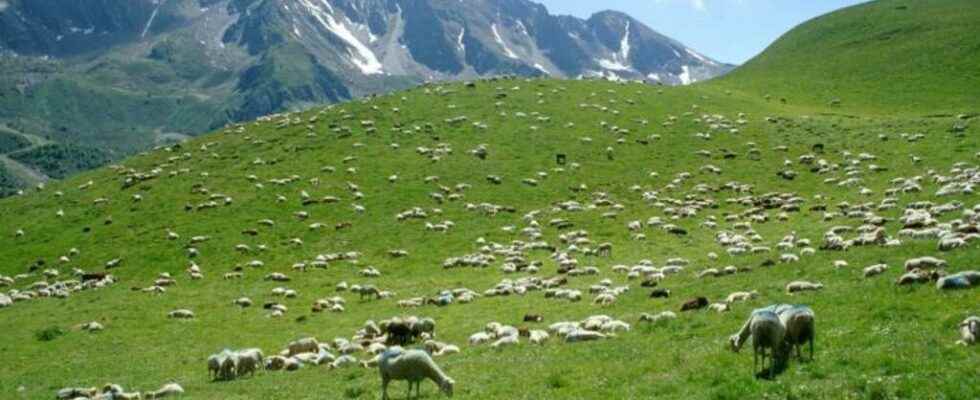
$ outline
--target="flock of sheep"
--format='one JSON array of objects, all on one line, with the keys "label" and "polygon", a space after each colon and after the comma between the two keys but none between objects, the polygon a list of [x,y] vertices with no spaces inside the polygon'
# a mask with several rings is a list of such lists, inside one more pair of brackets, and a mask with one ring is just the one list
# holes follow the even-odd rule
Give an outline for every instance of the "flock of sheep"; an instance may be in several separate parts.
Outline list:
[{"label": "flock of sheep", "polygon": [[[554,199],[549,206],[520,210],[520,222],[500,228],[514,239],[503,243],[481,237],[474,241],[475,250],[447,255],[440,266],[449,273],[458,268],[495,269],[507,277],[482,291],[461,287],[403,296],[369,282],[385,274],[359,251],[320,254],[309,258],[298,257],[288,270],[269,271],[263,256],[278,249],[301,249],[307,246],[296,231],[278,245],[243,242],[225,250],[253,258],[219,274],[224,281],[242,279],[258,271],[263,280],[282,285],[270,291],[262,307],[272,319],[286,316],[300,292],[287,286],[299,276],[343,262],[357,267],[358,284],[336,283],[335,295],[313,301],[310,311],[345,313],[350,306],[343,294],[355,293],[362,302],[391,299],[398,309],[454,306],[504,296],[540,296],[551,301],[574,303],[590,297],[592,307],[611,307],[631,290],[648,289],[651,299],[670,298],[670,282],[686,275],[705,280],[750,273],[780,264],[802,263],[818,252],[841,253],[871,246],[898,247],[909,241],[934,240],[939,253],[972,246],[980,235],[980,204],[970,207],[959,201],[939,201],[949,195],[971,195],[980,178],[980,168],[961,161],[945,172],[935,170],[891,180],[889,188],[878,194],[866,185],[885,169],[876,155],[843,150],[831,155],[815,145],[811,152],[785,161],[775,179],[791,181],[804,174],[819,175],[830,190],[856,190],[869,201],[831,203],[829,195],[806,197],[792,191],[757,193],[753,183],[732,181],[716,186],[698,177],[724,175],[723,167],[707,164],[697,171],[675,173],[662,187],[634,184],[626,194],[596,190],[581,182],[568,189],[589,199]],[[214,380],[232,380],[264,370],[297,370],[306,366],[326,365],[333,369],[354,366],[379,368],[384,399],[390,380],[408,380],[410,390],[426,378],[435,382],[444,393],[452,395],[454,383],[430,358],[460,353],[459,346],[436,341],[433,318],[395,317],[376,323],[369,321],[351,337],[322,342],[314,338],[297,339],[276,355],[266,357],[261,349],[224,350],[207,358],[207,369]],[[262,237],[271,228],[295,219],[310,231],[355,229],[368,221],[357,216],[370,212],[363,202],[369,187],[355,182],[366,179],[353,154],[338,160],[349,167],[322,166],[322,176],[341,176],[343,194],[325,194],[318,190],[327,181],[318,174],[259,178],[263,167],[276,162],[257,158],[240,181],[282,205],[286,214],[261,216],[239,231],[246,238]],[[712,231],[717,249],[705,256],[715,264],[692,272],[694,261],[673,256],[660,263],[648,259],[602,267],[599,260],[613,260],[621,243],[598,240],[592,232],[575,227],[573,215],[592,213],[600,220],[613,221],[636,203],[659,213],[619,225],[631,241],[644,241],[657,234],[687,236],[694,230]],[[756,358],[773,373],[778,362],[808,343],[812,359],[816,332],[814,311],[807,306],[776,305],[754,310],[742,328],[728,340],[736,352],[751,338]],[[614,338],[632,329],[629,323],[600,314],[576,321],[553,322],[542,330],[528,327],[544,321],[544,315],[525,315],[522,327],[491,322],[467,339],[470,346],[488,345],[499,350],[526,341],[540,346],[555,337],[565,344]],[[205,218],[210,209],[241,206],[219,188],[208,186],[209,173],[190,168],[196,157],[219,157],[220,143],[201,143],[199,151],[175,146],[158,151],[174,154],[148,168],[114,166],[123,190],[148,182],[193,174],[199,178],[190,191],[197,200],[180,206]],[[457,235],[457,223],[444,217],[450,207],[487,219],[519,212],[518,207],[487,202],[467,202],[467,191],[479,182],[446,184],[435,175],[425,177],[430,204],[407,204],[390,223],[419,227],[432,234]],[[77,291],[108,287],[120,279],[110,274],[74,268],[69,279],[63,279],[58,267],[68,267],[79,251],[71,248],[53,268],[38,259],[26,274],[0,277],[0,287],[17,287],[0,294],[0,308],[47,297],[65,298]],[[353,136],[350,120],[368,136],[382,128],[372,120],[358,120],[343,106],[332,106],[304,120],[297,113],[262,117],[259,122],[302,131],[315,140],[323,132],[319,119],[331,120],[327,133],[343,139]],[[939,290],[980,287],[980,271],[945,272],[954,266],[937,257],[926,255],[907,260],[896,285],[934,283]],[[190,280],[206,280],[210,269],[202,260],[212,236],[185,234],[194,227],[172,227],[152,238],[182,249],[187,255],[186,277]],[[754,226],[802,218],[804,209],[833,225],[821,238],[806,238],[788,229],[779,241],[763,237]],[[685,298],[678,312],[705,311],[730,312],[740,303],[760,298],[758,290],[743,290],[713,302],[703,295]],[[737,135],[748,123],[748,116],[690,114],[709,131],[696,133],[705,142],[722,135]],[[487,175],[486,185],[520,184],[532,187],[547,185],[552,176],[583,170],[583,166],[575,162],[523,176]],[[130,398],[116,385],[103,388],[64,389],[58,398]],[[348,201],[355,219],[327,224],[313,206]],[[165,271],[152,280],[132,287],[134,292],[164,295],[181,279]],[[419,158],[430,164],[458,156],[448,142],[414,149]],[[556,122],[544,114],[500,111],[501,117],[526,121],[531,132]],[[228,133],[253,146],[266,145],[273,135],[252,134],[248,123],[229,128]],[[980,319],[971,316],[960,325],[961,344],[975,344]],[[485,130],[488,124],[461,116],[442,121],[447,128]],[[824,290],[822,283],[799,279],[784,284],[787,294]],[[597,128],[625,146],[631,130],[603,121]],[[729,261],[750,254],[768,255],[759,267],[724,265],[720,253]],[[595,111],[614,119],[617,104],[580,103],[581,112]],[[679,318],[672,310],[640,315],[640,323],[661,323]],[[138,194],[125,198],[97,198],[91,207],[122,201],[144,203],[151,194]],[[494,155],[492,146],[483,143],[461,156],[484,160]],[[902,196],[922,192],[934,186],[936,201],[904,202]],[[406,134],[437,131],[433,123],[390,128]],[[705,159],[736,157],[729,151],[702,149],[694,154]],[[863,277],[873,279],[889,270],[887,263],[863,267]],[[166,315],[173,319],[197,319],[192,309],[174,309]],[[422,88],[426,95],[445,96],[454,93],[447,85]],[[70,197],[97,185],[90,180],[73,192],[54,192],[57,198]],[[390,260],[410,257],[411,249],[385,249]],[[226,300],[243,310],[254,306],[251,298],[241,297]],[[746,142],[747,156],[756,158],[764,151],[757,143]],[[497,87],[497,100],[525,89]],[[27,226],[14,232],[16,240],[33,240]],[[396,188],[405,176],[381,171]],[[179,392],[172,388],[146,394],[149,399]],[[122,258],[105,261],[106,271],[122,266]],[[849,263],[842,259],[827,267],[846,269]],[[635,140],[639,143],[661,140],[654,134]],[[661,125],[669,128],[679,118],[670,115]],[[732,211],[720,215],[712,210],[724,205]],[[615,160],[613,146],[605,150],[607,160]],[[790,149],[779,145],[772,152],[785,155]],[[479,83],[504,85],[507,79]],[[595,139],[583,136],[581,143],[586,146]],[[899,218],[887,217],[890,210],[898,210]],[[544,102],[548,95],[539,92],[534,96]],[[562,95],[565,88],[557,88],[550,95]],[[378,106],[372,106],[373,113],[385,114]],[[637,121],[643,130],[650,121]],[[388,115],[402,113],[395,107]],[[61,210],[52,218],[64,218]]]}]

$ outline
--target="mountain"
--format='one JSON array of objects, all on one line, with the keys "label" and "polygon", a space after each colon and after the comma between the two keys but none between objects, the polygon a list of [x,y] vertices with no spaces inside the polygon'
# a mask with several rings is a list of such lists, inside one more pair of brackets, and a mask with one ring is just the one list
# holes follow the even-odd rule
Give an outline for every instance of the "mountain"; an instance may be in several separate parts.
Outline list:
[{"label": "mountain", "polygon": [[821,16],[792,29],[763,52],[722,80],[714,82],[731,90],[770,96],[774,99],[785,98],[789,104],[824,108],[834,103],[834,109],[872,111],[882,114],[901,112],[926,114],[975,114],[980,112],[980,96],[976,90],[980,85],[980,37],[977,33],[976,21],[980,20],[980,6],[973,0],[938,0],[932,1],[884,0],[865,3]]},{"label": "mountain", "polygon": [[[60,144],[73,144],[68,153],[86,146],[106,160],[116,159],[157,144],[171,142],[225,125],[280,111],[341,101],[402,88],[433,80],[456,80],[507,74],[569,78],[643,79],[670,85],[692,83],[721,75],[731,68],[658,33],[625,14],[609,11],[596,14],[587,20],[549,14],[545,6],[521,0],[3,0],[0,13],[0,125]],[[53,171],[37,171],[50,177]]]}]

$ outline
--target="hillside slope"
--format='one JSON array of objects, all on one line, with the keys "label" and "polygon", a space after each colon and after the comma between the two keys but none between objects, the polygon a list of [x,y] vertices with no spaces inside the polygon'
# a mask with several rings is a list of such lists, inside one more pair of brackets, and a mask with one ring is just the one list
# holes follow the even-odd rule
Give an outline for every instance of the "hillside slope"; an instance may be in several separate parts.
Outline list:
[{"label": "hillside slope", "polygon": [[[931,1],[881,0],[847,8],[813,19],[791,30],[759,55],[719,82],[720,86],[761,96],[771,94],[773,102],[785,98],[789,104],[839,109],[843,112],[908,113],[915,115],[946,113],[978,113],[980,109],[980,42],[976,24],[980,17],[980,8],[973,0],[939,0]],[[830,106],[835,99],[839,100],[839,106]]]},{"label": "hillside slope", "polygon": [[427,81],[456,80],[508,74],[565,78],[602,76],[612,79],[644,79],[670,85],[696,83],[722,74],[732,67],[715,61],[619,12],[602,12],[588,19],[551,15],[543,5],[524,0],[327,0],[98,0],[91,2],[48,0],[10,0],[0,10],[0,124],[59,142],[104,149],[114,158],[219,128],[229,122],[251,120],[263,115],[403,89]]},{"label": "hillside slope", "polygon": [[[785,398],[922,398],[941,393],[948,398],[976,398],[977,350],[954,345],[957,323],[977,311],[977,289],[943,293],[930,283],[898,288],[894,282],[907,258],[933,254],[947,260],[949,273],[974,268],[980,249],[976,240],[954,250],[939,253],[935,236],[907,237],[899,217],[918,202],[931,200],[937,221],[975,221],[976,197],[956,185],[977,179],[978,135],[946,132],[954,118],[796,116],[768,103],[704,87],[666,88],[604,82],[513,79],[427,86],[386,96],[266,118],[122,161],[118,166],[84,173],[23,197],[0,200],[5,215],[0,243],[0,274],[17,278],[6,290],[28,291],[36,282],[72,279],[74,269],[99,272],[108,261],[120,258],[116,285],[72,293],[70,297],[25,299],[1,310],[6,339],[0,350],[0,394],[44,399],[63,387],[115,383],[144,392],[171,380],[181,383],[190,399],[252,399],[377,398],[378,372],[358,367],[340,370],[311,366],[294,373],[268,372],[227,383],[211,383],[204,359],[223,348],[259,347],[271,355],[299,337],[348,338],[367,321],[409,314],[435,317],[439,340],[462,346],[462,354],[437,358],[445,371],[457,380],[456,398],[679,398],[692,399]],[[794,362],[772,382],[752,378],[752,352],[728,352],[727,340],[753,308],[779,302],[810,304],[819,316],[815,362]],[[550,324],[600,314],[630,322],[632,330],[600,342],[527,344],[501,349],[466,345],[468,337],[492,321],[544,329]],[[561,301],[532,290],[523,295],[483,296],[468,304],[403,308],[397,302],[463,287],[485,294],[503,282],[568,275],[567,287],[584,292],[582,302]],[[690,263],[658,284],[673,291],[669,299],[650,299],[650,290],[614,266],[663,266],[678,256]],[[850,239],[880,223],[892,245],[857,246],[847,251],[818,250],[832,226]],[[719,303],[733,291],[755,291],[759,298],[732,305],[732,312],[680,312],[681,303],[699,295]],[[607,307],[593,306],[589,290],[603,279],[632,288]],[[596,275],[561,274],[548,246],[598,270]],[[340,282],[374,285],[395,295],[375,301],[333,289]],[[486,268],[443,268],[448,259],[476,254],[495,255]],[[310,313],[313,301],[338,295],[347,301],[343,313]],[[823,291],[790,295],[783,288],[794,279],[822,282]],[[639,323],[641,313],[678,312],[678,320],[662,325]],[[129,289],[151,287],[162,272],[178,281],[159,295]],[[882,277],[862,278],[862,268],[881,262],[892,266]],[[759,252],[734,252],[733,235],[744,235]],[[180,307],[195,311],[195,321],[168,320],[167,313]],[[289,311],[277,319],[259,305],[270,301],[285,304]],[[697,278],[703,270],[736,266],[736,274]],[[102,333],[83,333],[77,326],[93,320],[106,326]],[[602,242],[612,243],[612,255],[598,257],[587,252]],[[240,296],[250,297],[257,306],[241,309],[231,303]],[[545,315],[544,324],[521,322],[526,312]],[[194,263],[203,271],[203,279],[191,280],[185,270]],[[298,291],[294,299],[273,295],[277,286]],[[426,214],[422,219],[396,217],[417,207]],[[526,263],[540,263],[539,272],[512,272]],[[800,256],[800,261],[767,265],[785,254]],[[272,271],[288,275],[289,283],[265,280]],[[567,234],[585,229],[588,240],[569,241]],[[355,260],[337,260],[328,254],[356,252]],[[381,272],[378,278],[358,273],[369,265]],[[329,261],[324,269],[311,266],[319,254]],[[221,279],[238,267],[243,279]],[[797,174],[791,181],[776,175],[788,169]],[[686,234],[668,233],[665,224],[674,224]],[[391,250],[406,250],[408,257],[392,258]],[[833,268],[834,260],[847,260],[849,268]],[[567,156],[566,165],[555,164],[558,152]],[[566,220],[572,227],[558,228],[552,220]],[[431,383],[422,390],[434,397]]]}]

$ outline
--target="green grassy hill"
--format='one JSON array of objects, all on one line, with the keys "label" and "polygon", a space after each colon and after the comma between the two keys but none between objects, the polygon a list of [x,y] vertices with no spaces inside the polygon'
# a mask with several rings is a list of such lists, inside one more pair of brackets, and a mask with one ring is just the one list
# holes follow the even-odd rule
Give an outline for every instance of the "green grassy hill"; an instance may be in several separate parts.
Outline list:
[{"label": "green grassy hill", "polygon": [[[755,92],[751,66],[718,84],[665,88],[607,82],[506,79],[465,84],[430,85],[388,95],[240,124],[175,146],[160,148],[0,202],[0,275],[16,278],[2,292],[29,290],[36,282],[72,279],[74,268],[97,273],[109,260],[122,259],[115,286],[76,292],[66,299],[36,298],[1,308],[0,399],[51,398],[59,388],[117,383],[142,392],[172,381],[183,385],[188,399],[377,399],[381,387],[376,369],[308,367],[296,372],[266,372],[231,382],[210,382],[205,359],[224,348],[260,347],[268,356],[304,336],[349,338],[367,321],[411,314],[436,318],[438,339],[461,347],[463,352],[436,360],[457,381],[456,399],[531,399],[976,398],[977,347],[957,347],[957,323],[978,311],[979,289],[945,292],[931,284],[895,286],[906,259],[930,254],[947,260],[949,273],[977,268],[978,241],[952,251],[938,251],[936,238],[917,239],[899,234],[904,208],[926,200],[952,209],[934,216],[941,224],[968,218],[978,199],[968,191],[937,195],[948,182],[975,179],[980,144],[975,127],[954,115],[935,115],[933,105],[887,114],[858,89],[840,95],[845,112],[822,112],[822,103],[768,102]],[[753,378],[751,349],[735,355],[725,345],[753,308],[779,302],[809,304],[817,313],[816,361],[791,363],[774,381]],[[600,273],[569,278],[568,287],[584,291],[581,302],[554,300],[535,290],[523,295],[482,297],[469,304],[400,309],[398,301],[464,287],[482,293],[504,280],[559,275],[550,251],[526,250],[525,259],[542,262],[538,274],[504,272],[505,247],[534,240],[545,241]],[[600,342],[565,344],[553,337],[544,347],[523,343],[503,349],[467,345],[467,338],[492,321],[534,328],[601,313],[631,323],[632,330]],[[845,252],[819,250],[826,230],[846,225],[849,239],[876,215],[897,246],[860,246]],[[649,290],[612,267],[650,261],[659,268],[676,256],[691,261],[685,269],[659,283],[673,292],[669,299],[650,299]],[[682,303],[699,295],[719,303],[731,292],[757,290],[759,298],[732,305],[732,312],[679,312]],[[715,238],[721,231],[759,235],[753,245],[771,248],[766,252],[731,256]],[[559,235],[586,229],[592,244],[613,243],[609,258],[575,253]],[[588,289],[603,279],[632,288],[609,307],[593,305]],[[337,283],[371,284],[396,293],[392,299],[368,300],[334,289]],[[497,254],[489,268],[442,268],[445,260],[485,251]],[[337,252],[360,252],[357,261],[332,261],[326,269],[294,270],[293,265]],[[311,313],[312,302],[337,295],[347,299],[344,313]],[[824,283],[823,291],[789,295],[783,288],[794,279]],[[165,271],[179,282],[161,294],[140,293]],[[640,314],[677,311],[678,319],[662,325],[641,324]],[[744,270],[730,276],[698,278],[699,271],[730,266]],[[644,223],[653,217],[686,230],[678,236]],[[289,307],[283,318],[272,318],[261,304],[276,301]],[[811,242],[780,251],[776,244],[793,233]],[[765,200],[780,197],[799,201],[799,211],[783,210]],[[882,275],[865,279],[861,269],[882,262],[892,267]],[[167,313],[183,307],[198,315],[191,321],[168,320]],[[417,206],[430,216],[399,221],[395,215]],[[428,231],[425,223],[454,222],[447,233]],[[89,334],[78,328],[86,322],[99,321],[106,330]],[[299,295],[288,299],[271,294],[275,287],[294,289]],[[185,271],[193,261],[205,276],[193,281]],[[543,314],[545,323],[522,323],[524,313]],[[908,181],[917,182],[922,191],[890,191]],[[231,303],[245,295],[257,304],[242,310]],[[799,262],[767,264],[785,254],[800,255]],[[289,275],[290,283],[264,280],[273,271]],[[245,272],[242,280],[221,279],[238,266]],[[358,272],[373,265],[382,275],[369,279]],[[492,215],[479,210],[495,205],[513,210]],[[561,231],[549,222],[565,219],[575,226]],[[484,160],[469,153],[481,144],[488,150]],[[438,398],[432,383],[422,388],[426,398]],[[402,259],[388,256],[396,248],[410,253]],[[581,211],[561,210],[573,201],[583,206]],[[797,174],[792,181],[776,176],[789,170]],[[568,164],[556,165],[558,153],[568,155]],[[631,221],[641,221],[639,233],[627,229]],[[390,392],[402,399],[404,383]],[[847,260],[849,267],[834,268],[835,260]],[[43,277],[45,269],[57,270],[58,277]]]},{"label": "green grassy hill", "polygon": [[[980,37],[977,33],[976,21],[980,20],[980,7],[972,0],[942,0],[930,1],[882,0],[847,8],[813,19],[791,30],[762,53],[718,82],[719,86],[761,96],[770,95],[773,103],[785,98],[789,104],[808,107],[835,108],[842,112],[870,112],[880,114],[904,113],[914,115],[972,113],[980,112]],[[835,99],[840,99],[840,106],[830,106]]]}]

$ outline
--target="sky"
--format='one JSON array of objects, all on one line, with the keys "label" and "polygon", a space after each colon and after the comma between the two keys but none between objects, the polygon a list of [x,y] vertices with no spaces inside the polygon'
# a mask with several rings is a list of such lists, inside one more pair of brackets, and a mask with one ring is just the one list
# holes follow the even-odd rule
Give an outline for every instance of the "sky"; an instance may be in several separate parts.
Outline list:
[{"label": "sky", "polygon": [[564,14],[587,18],[595,12],[608,9],[625,12],[655,30],[681,42],[693,49],[719,61],[737,64],[743,63],[759,53],[784,33],[800,23],[831,11],[848,6],[865,2],[865,0],[534,0],[545,5],[552,14]]}]

